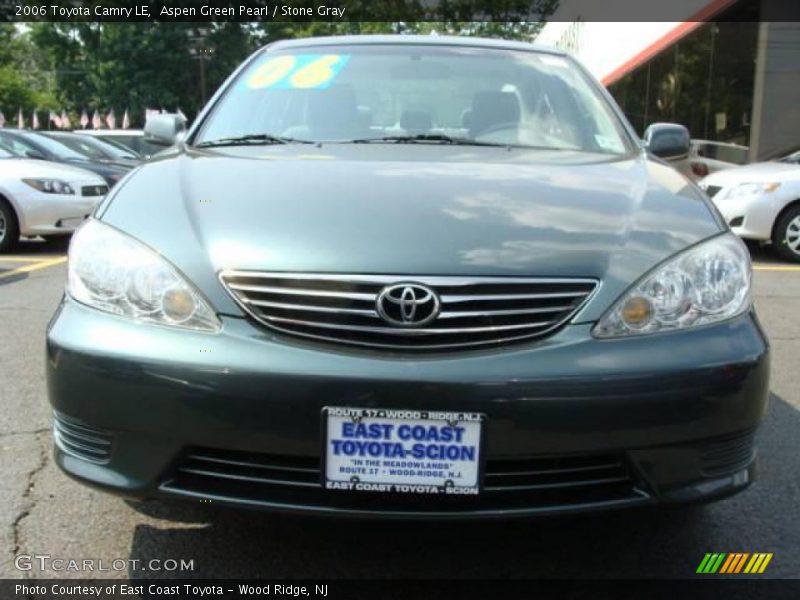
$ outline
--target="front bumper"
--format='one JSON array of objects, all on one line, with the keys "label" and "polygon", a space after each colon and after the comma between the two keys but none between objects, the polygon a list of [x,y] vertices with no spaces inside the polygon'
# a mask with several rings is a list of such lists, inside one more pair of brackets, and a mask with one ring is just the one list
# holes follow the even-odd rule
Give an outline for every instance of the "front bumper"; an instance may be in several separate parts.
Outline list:
[{"label": "front bumper", "polygon": [[[589,324],[570,325],[546,340],[489,351],[411,357],[316,345],[279,338],[244,319],[224,317],[222,333],[211,335],[138,324],[89,309],[66,299],[53,319],[47,337],[47,371],[50,402],[61,419],[55,458],[60,467],[74,477],[107,490],[134,497],[181,497],[231,504],[328,514],[449,517],[529,515],[652,503],[711,499],[738,491],[751,482],[755,455],[753,433],[765,410],[768,393],[768,344],[752,313],[726,323],[685,332],[606,341],[592,339]],[[318,482],[321,408],[327,405],[482,412],[487,415],[485,450],[487,468],[500,482],[521,465],[531,473],[547,471],[547,480],[525,478],[525,486],[500,486],[475,498],[405,499],[322,490]],[[81,444],[107,453],[81,452]],[[280,472],[292,476],[252,476]]]},{"label": "front bumper", "polygon": [[103,196],[85,197],[77,195],[65,195],[37,193],[33,193],[19,200],[20,232],[25,236],[70,233],[75,230],[82,220],[92,213],[98,203],[102,200]]},{"label": "front bumper", "polygon": [[775,220],[782,209],[787,203],[780,198],[776,193],[759,194],[737,198],[726,198],[727,189],[722,189],[713,199],[715,204],[733,232],[743,238],[759,241],[770,241]]}]

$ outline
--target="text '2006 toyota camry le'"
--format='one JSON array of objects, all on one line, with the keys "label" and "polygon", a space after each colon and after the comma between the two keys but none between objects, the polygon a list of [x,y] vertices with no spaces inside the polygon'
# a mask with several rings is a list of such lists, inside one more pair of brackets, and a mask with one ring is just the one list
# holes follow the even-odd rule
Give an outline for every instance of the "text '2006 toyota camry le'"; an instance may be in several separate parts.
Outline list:
[{"label": "text '2006 toyota camry le'", "polygon": [[717,499],[743,489],[754,479],[754,432],[765,410],[768,392],[769,346],[752,309],[750,256],[700,189],[652,154],[675,151],[671,132],[645,149],[606,91],[567,55],[522,44],[488,40],[391,36],[326,38],[280,42],[258,51],[231,76],[184,135],[181,120],[169,114],[150,119],[148,135],[174,147],[144,165],[115,188],[71,240],[67,292],[47,332],[47,371],[58,465],[80,481],[131,497],[173,498],[322,514],[423,518],[514,516]]}]

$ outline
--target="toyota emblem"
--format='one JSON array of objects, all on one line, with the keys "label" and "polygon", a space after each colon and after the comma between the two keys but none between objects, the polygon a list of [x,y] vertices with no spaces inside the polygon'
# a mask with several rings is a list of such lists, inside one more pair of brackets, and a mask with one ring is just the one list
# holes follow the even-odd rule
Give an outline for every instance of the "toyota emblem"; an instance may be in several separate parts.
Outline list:
[{"label": "toyota emblem", "polygon": [[377,297],[376,308],[379,315],[387,322],[393,325],[405,327],[419,327],[431,322],[438,316],[440,309],[440,300],[437,294],[431,289],[424,285],[412,283],[398,283],[384,288]]}]

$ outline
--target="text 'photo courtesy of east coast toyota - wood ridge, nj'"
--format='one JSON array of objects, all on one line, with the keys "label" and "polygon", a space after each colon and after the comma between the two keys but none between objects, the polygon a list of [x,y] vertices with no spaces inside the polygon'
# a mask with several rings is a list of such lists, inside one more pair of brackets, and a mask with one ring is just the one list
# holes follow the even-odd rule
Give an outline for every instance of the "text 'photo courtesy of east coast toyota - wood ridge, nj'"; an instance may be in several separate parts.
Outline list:
[{"label": "text 'photo courtesy of east coast toyota - wood ridge, nj'", "polygon": [[338,598],[598,597],[800,598],[800,6],[789,0],[678,0],[674,3],[572,0],[337,2],[125,2],[0,0],[0,444],[2,547],[0,598]]}]

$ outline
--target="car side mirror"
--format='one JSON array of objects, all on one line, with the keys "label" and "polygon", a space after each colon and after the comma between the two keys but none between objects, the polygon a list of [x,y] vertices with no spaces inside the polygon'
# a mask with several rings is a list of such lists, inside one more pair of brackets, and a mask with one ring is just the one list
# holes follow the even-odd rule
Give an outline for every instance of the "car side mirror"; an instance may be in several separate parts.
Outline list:
[{"label": "car side mirror", "polygon": [[144,129],[144,135],[145,141],[158,145],[165,146],[171,146],[182,140],[185,132],[186,124],[185,119],[177,114],[159,114],[148,117]]},{"label": "car side mirror", "polygon": [[39,160],[44,160],[45,156],[39,152],[35,150],[26,150],[24,155],[28,158]]},{"label": "car side mirror", "polygon": [[654,155],[667,160],[675,160],[688,157],[690,149],[690,135],[688,129],[682,125],[670,123],[654,123],[648,127],[645,132],[643,141],[647,150]]}]

